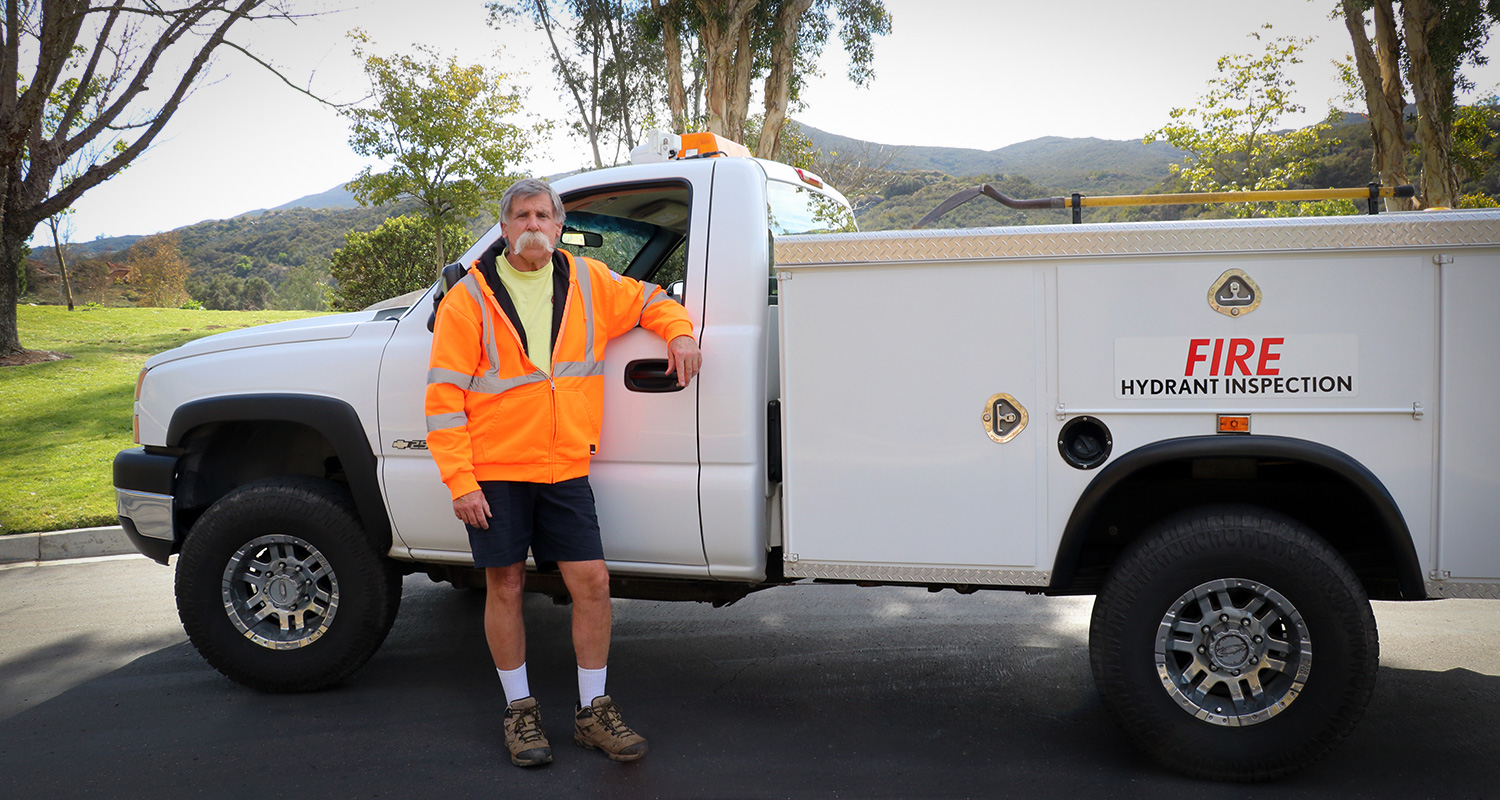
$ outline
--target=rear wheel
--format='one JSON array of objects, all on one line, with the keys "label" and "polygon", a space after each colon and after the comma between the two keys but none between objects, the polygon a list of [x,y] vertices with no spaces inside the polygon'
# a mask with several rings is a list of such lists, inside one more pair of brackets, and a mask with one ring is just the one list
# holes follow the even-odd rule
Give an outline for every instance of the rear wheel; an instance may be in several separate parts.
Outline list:
[{"label": "rear wheel", "polygon": [[389,631],[399,607],[401,573],[369,543],[346,490],[340,483],[292,476],[246,485],[222,497],[192,526],[177,563],[176,592],[179,615],[195,647],[211,665],[230,678],[251,688],[276,692],[309,691],[325,688],[346,679],[373,655]]},{"label": "rear wheel", "polygon": [[1249,781],[1275,778],[1313,763],[1350,732],[1368,704],[1379,664],[1375,619],[1360,583],[1336,551],[1301,524],[1262,509],[1208,508],[1169,519],[1141,538],[1117,562],[1095,604],[1090,635],[1091,663],[1104,704],[1141,747],[1164,766],[1197,777]]}]

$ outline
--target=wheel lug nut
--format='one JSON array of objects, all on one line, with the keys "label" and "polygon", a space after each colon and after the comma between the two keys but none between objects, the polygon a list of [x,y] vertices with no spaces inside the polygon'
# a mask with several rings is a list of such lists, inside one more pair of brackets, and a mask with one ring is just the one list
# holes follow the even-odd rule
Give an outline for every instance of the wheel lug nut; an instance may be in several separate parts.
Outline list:
[{"label": "wheel lug nut", "polygon": [[1249,660],[1251,664],[1257,664],[1259,660],[1257,656],[1252,655]]},{"label": "wheel lug nut", "polygon": [[1253,641],[1258,644],[1262,642],[1263,640],[1261,636],[1258,635],[1253,637]]},{"label": "wheel lug nut", "polygon": [[1199,646],[1196,651],[1201,654],[1206,654],[1207,650],[1206,646]]},{"label": "wheel lug nut", "polygon": [[1206,625],[1202,627],[1202,633],[1207,634],[1211,632],[1211,628],[1210,627]]},{"label": "wheel lug nut", "polygon": [[1236,669],[1231,671],[1232,676],[1239,676],[1240,674],[1240,670]]},{"label": "wheel lug nut", "polygon": [[1249,627],[1250,623],[1249,618],[1243,618],[1240,622],[1241,625],[1245,627]]},{"label": "wheel lug nut", "polygon": [[1219,618],[1221,622],[1226,622],[1230,619],[1229,618],[1227,614],[1221,614]]}]

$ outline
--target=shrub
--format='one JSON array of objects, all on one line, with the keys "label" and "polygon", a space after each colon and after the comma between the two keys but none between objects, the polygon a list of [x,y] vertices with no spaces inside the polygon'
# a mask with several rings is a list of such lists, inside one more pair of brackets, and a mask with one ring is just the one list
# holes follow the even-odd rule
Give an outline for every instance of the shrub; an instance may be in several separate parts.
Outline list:
[{"label": "shrub", "polygon": [[[429,223],[415,214],[389,218],[372,232],[351,232],[346,235],[346,246],[334,252],[330,260],[331,275],[338,282],[332,293],[332,307],[337,310],[358,310],[390,298],[423,288],[436,279],[436,241]],[[462,225],[455,224],[444,227],[445,250],[454,254],[463,253],[471,240]]]}]

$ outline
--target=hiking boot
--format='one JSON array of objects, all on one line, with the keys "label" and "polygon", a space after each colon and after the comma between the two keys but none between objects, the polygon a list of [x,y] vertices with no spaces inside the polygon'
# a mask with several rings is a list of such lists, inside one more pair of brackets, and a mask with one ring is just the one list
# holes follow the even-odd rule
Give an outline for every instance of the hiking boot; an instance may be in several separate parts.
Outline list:
[{"label": "hiking boot", "polygon": [[516,701],[507,706],[504,717],[505,739],[512,763],[524,767],[550,763],[552,759],[550,746],[540,726],[540,715],[538,701],[533,697],[527,697]]},{"label": "hiking boot", "polygon": [[576,707],[574,743],[584,748],[602,750],[611,760],[623,762],[639,759],[648,752],[648,742],[622,722],[619,708],[608,695],[595,698],[588,707]]}]

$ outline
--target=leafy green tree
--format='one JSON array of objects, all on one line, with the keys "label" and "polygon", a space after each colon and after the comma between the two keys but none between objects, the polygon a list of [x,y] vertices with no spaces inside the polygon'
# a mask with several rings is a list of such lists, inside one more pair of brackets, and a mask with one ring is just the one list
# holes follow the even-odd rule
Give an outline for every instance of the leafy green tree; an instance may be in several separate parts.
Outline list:
[{"label": "leafy green tree", "polygon": [[190,294],[208,310],[240,310],[240,300],[244,283],[243,279],[222,273],[213,276],[207,283],[190,287]]},{"label": "leafy green tree", "polygon": [[276,290],[275,308],[286,310],[304,310],[321,311],[327,309],[327,268],[309,264],[292,268]]},{"label": "leafy green tree", "polygon": [[[358,310],[390,298],[426,287],[435,279],[430,266],[438,249],[438,238],[426,218],[416,215],[405,215],[388,219],[373,231],[347,233],[345,247],[335,251],[330,260],[331,276],[337,282],[332,292],[332,308],[343,311]],[[467,235],[462,226],[451,222],[442,236],[457,252],[468,246]]]},{"label": "leafy green tree", "polygon": [[[1144,142],[1165,141],[1188,154],[1189,161],[1170,168],[1194,191],[1282,190],[1313,173],[1318,155],[1337,142],[1325,136],[1331,125],[1326,122],[1298,130],[1280,131],[1283,117],[1306,110],[1292,100],[1293,81],[1285,74],[1288,67],[1301,62],[1300,54],[1311,39],[1285,36],[1265,40],[1259,31],[1250,36],[1265,45],[1262,54],[1230,54],[1217,60],[1218,76],[1208,80],[1208,88],[1196,107],[1171,109],[1172,122],[1146,136]],[[1231,207],[1242,217],[1257,212],[1254,204]],[[1278,213],[1288,213],[1291,207],[1281,207]]]},{"label": "leafy green tree", "polygon": [[1455,166],[1461,179],[1479,182],[1496,162],[1496,154],[1489,148],[1496,138],[1496,127],[1500,120],[1500,98],[1492,94],[1473,105],[1456,108],[1454,117],[1452,154]]},{"label": "leafy green tree", "polygon": [[355,55],[363,60],[373,91],[373,105],[346,110],[352,129],[350,143],[356,153],[393,164],[386,173],[369,166],[347,186],[362,205],[385,205],[407,196],[416,200],[436,237],[425,269],[426,280],[434,279],[454,247],[446,239],[450,229],[487,210],[498,217],[498,203],[505,188],[517,178],[510,170],[546,131],[545,124],[526,128],[508,121],[521,113],[521,95],[508,87],[506,75],[481,65],[464,65],[430,47],[416,46],[414,55],[381,56],[369,52],[370,39],[358,30],[351,33]]},{"label": "leafy green tree", "polygon": [[81,195],[121,171],[151,146],[222,47],[246,54],[262,66],[270,67],[232,39],[231,34],[267,19],[291,19],[278,0],[211,0],[166,4],[148,0],[119,0],[105,4],[81,0],[6,0],[0,13],[0,114],[0,356],[22,351],[14,311],[25,244],[42,221],[71,206]]},{"label": "leafy green tree", "polygon": [[254,276],[245,280],[240,297],[240,307],[245,310],[264,310],[272,307],[275,299],[275,290],[267,280],[259,276]]}]

